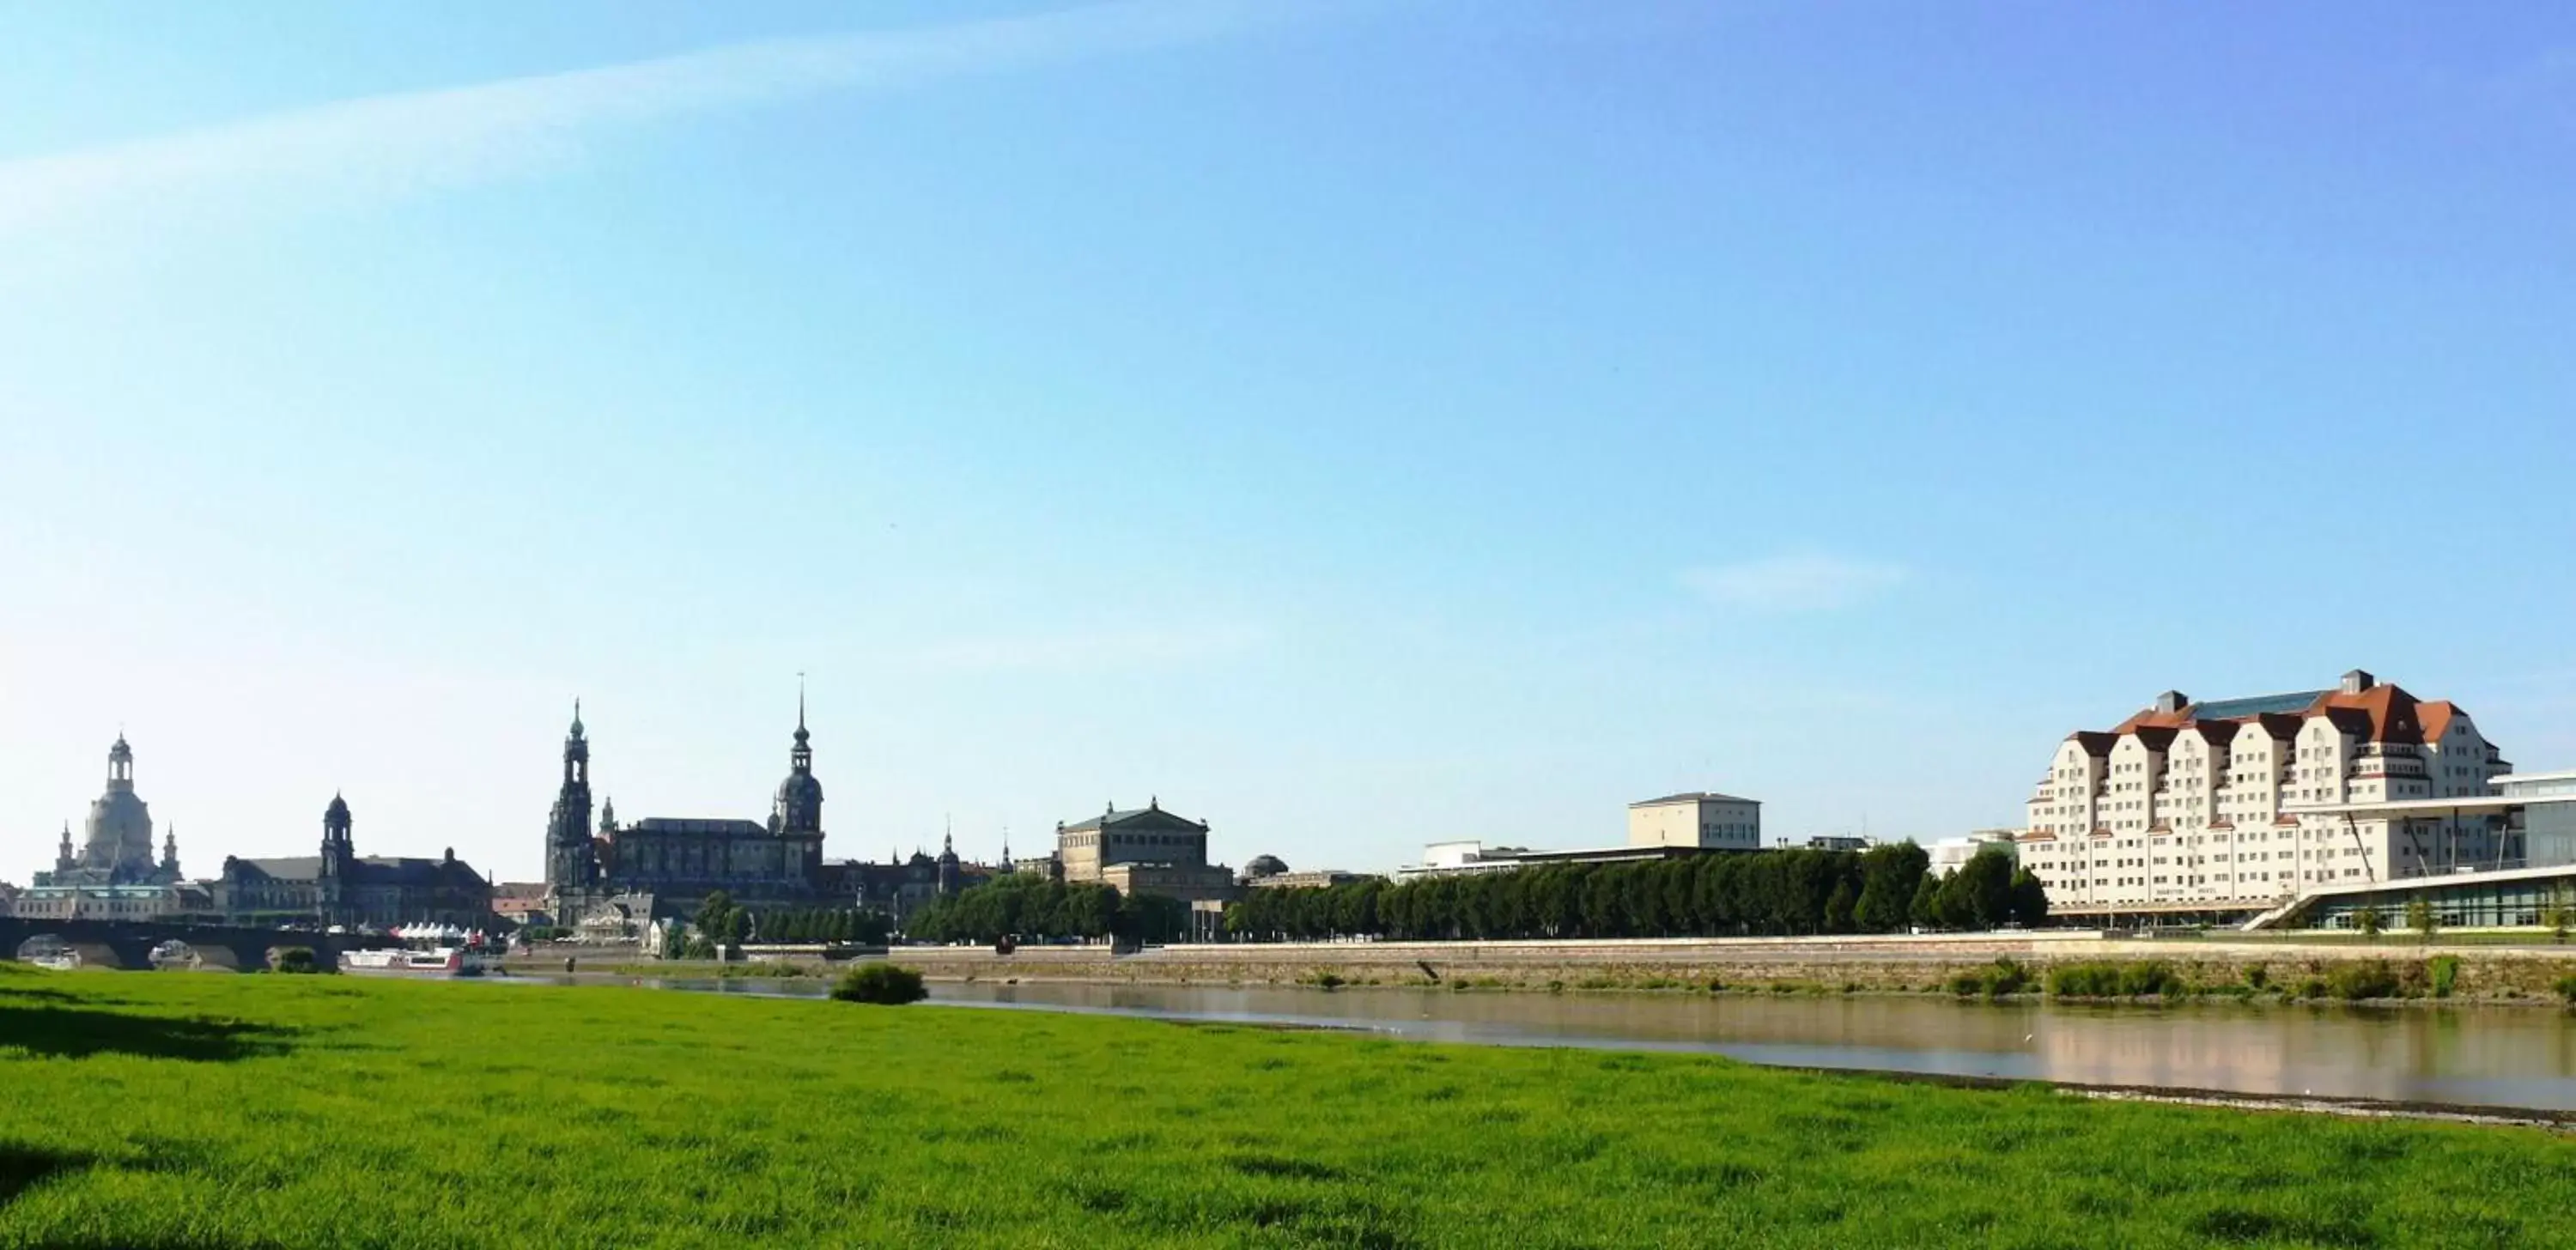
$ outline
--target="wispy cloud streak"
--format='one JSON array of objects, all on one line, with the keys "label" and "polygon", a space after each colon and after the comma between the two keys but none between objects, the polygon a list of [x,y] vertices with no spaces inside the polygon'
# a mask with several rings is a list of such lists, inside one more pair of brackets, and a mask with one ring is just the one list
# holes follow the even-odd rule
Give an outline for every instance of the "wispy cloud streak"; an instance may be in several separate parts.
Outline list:
[{"label": "wispy cloud streak", "polygon": [[1244,625],[1223,624],[1210,626],[984,637],[952,640],[924,651],[916,659],[925,668],[940,672],[987,673],[1034,671],[1067,672],[1171,668],[1233,658],[1266,645],[1268,632]]},{"label": "wispy cloud streak", "polygon": [[1897,565],[1818,554],[1792,554],[1689,570],[1681,574],[1684,584],[1715,604],[1760,612],[1797,612],[1830,610],[1852,606],[1896,588],[1910,577],[1907,570]]},{"label": "wispy cloud streak", "polygon": [[907,31],[808,37],[738,44],[626,64],[345,101],[162,137],[68,153],[0,162],[0,237],[139,210],[298,209],[376,201],[527,174],[559,165],[620,130],[679,115],[755,106],[830,92],[899,89],[952,78],[1208,40],[1286,13],[1279,5],[1240,0],[1139,0],[1030,17]]}]

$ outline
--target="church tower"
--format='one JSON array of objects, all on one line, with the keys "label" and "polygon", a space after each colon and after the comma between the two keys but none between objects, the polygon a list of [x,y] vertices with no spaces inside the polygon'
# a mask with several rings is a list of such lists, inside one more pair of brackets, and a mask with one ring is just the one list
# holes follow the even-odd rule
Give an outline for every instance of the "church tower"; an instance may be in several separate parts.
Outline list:
[{"label": "church tower", "polygon": [[352,833],[353,821],[350,809],[341,795],[336,793],[325,812],[325,830],[320,849],[320,863],[317,876],[317,908],[325,922],[339,921],[342,917],[355,858]]},{"label": "church tower", "polygon": [[810,734],[806,726],[805,699],[800,688],[798,721],[793,736],[790,774],[778,785],[769,826],[771,834],[782,842],[779,864],[783,875],[811,887],[821,867],[823,834],[820,818],[824,790],[813,774]]},{"label": "church tower", "polygon": [[72,835],[67,820],[62,829],[55,872],[69,874],[80,865],[73,849]]},{"label": "church tower", "polygon": [[175,825],[165,832],[163,851],[159,872],[169,882],[176,882],[182,877],[175,838]]},{"label": "church tower", "polygon": [[578,700],[563,751],[562,783],[548,825],[547,883],[558,891],[593,887],[599,876],[591,839],[591,800],[588,777],[589,751]]},{"label": "church tower", "polygon": [[791,751],[791,773],[780,784],[776,792],[772,823],[773,832],[782,837],[821,836],[820,813],[823,797],[819,781],[813,776],[810,737],[806,724],[804,701],[800,693],[799,717]]}]

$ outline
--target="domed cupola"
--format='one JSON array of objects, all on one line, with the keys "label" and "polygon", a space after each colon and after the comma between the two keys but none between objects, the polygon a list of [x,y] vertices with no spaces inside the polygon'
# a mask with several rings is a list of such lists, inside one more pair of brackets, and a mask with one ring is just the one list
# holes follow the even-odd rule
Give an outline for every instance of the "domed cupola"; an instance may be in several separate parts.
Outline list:
[{"label": "domed cupola", "polygon": [[804,699],[800,691],[798,723],[793,736],[790,774],[780,782],[776,791],[772,825],[778,834],[819,834],[823,790],[812,772],[811,736],[806,726]]},{"label": "domed cupola", "polygon": [[86,823],[81,868],[105,874],[108,881],[120,883],[147,879],[157,866],[149,807],[140,799],[135,790],[133,750],[120,732],[109,753],[110,770],[101,796],[92,803]]}]

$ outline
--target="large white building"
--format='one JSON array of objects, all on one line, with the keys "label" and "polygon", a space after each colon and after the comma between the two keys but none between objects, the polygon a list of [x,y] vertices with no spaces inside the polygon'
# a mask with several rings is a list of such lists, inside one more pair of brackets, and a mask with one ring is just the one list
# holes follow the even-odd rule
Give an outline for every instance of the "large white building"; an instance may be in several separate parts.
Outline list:
[{"label": "large white building", "polygon": [[1634,847],[1680,846],[1702,849],[1755,850],[1761,847],[1760,802],[1713,792],[1687,792],[1630,804],[1628,810],[1628,843]]},{"label": "large white building", "polygon": [[2518,858],[2509,821],[2492,810],[2450,811],[2428,801],[2490,797],[2490,780],[2511,769],[2465,711],[2446,701],[2424,701],[2355,669],[2333,689],[2201,703],[2172,691],[2109,731],[2074,733],[2060,745],[2028,805],[2020,859],[2046,886],[2055,911],[2266,907],[2321,886],[2416,876]]}]

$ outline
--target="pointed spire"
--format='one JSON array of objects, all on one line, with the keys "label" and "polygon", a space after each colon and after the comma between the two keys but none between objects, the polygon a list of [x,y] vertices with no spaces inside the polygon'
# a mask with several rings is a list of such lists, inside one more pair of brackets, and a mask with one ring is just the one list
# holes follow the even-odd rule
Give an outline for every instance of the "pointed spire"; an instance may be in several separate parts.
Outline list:
[{"label": "pointed spire", "polygon": [[582,717],[581,698],[577,696],[575,702],[574,714],[570,729],[571,737],[580,738],[584,736],[584,726]]},{"label": "pointed spire", "polygon": [[806,704],[805,675],[800,670],[799,677],[798,722],[793,736],[799,752],[806,750],[810,736],[806,722]]}]

